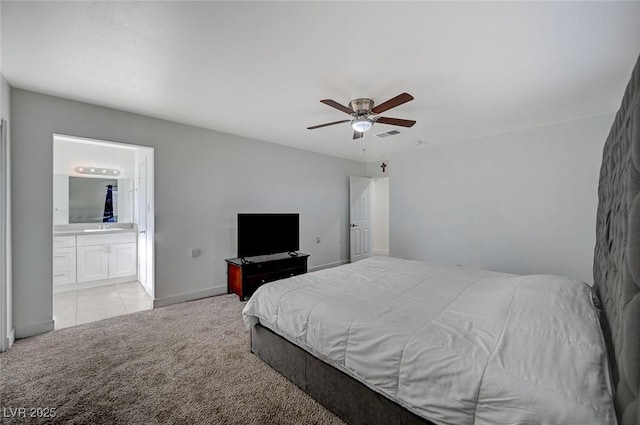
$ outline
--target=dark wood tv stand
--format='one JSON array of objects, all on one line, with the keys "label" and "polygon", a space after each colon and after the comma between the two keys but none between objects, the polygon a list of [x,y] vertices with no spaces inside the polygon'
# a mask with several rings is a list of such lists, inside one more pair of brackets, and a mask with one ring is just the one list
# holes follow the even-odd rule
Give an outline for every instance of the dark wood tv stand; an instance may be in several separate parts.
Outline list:
[{"label": "dark wood tv stand", "polygon": [[279,253],[270,255],[253,257],[226,259],[227,265],[228,293],[234,293],[238,295],[241,300],[247,300],[259,286],[265,283],[305,273],[307,272],[307,260],[310,254],[298,253],[294,257],[288,253]]}]

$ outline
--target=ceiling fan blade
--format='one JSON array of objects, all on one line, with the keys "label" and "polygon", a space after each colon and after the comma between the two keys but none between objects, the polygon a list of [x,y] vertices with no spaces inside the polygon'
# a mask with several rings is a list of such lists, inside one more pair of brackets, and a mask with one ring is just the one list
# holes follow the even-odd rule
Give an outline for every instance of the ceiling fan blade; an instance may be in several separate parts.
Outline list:
[{"label": "ceiling fan blade", "polygon": [[342,111],[348,114],[353,114],[354,112],[352,109],[346,106],[340,104],[330,99],[322,99],[324,100],[320,100],[320,102],[327,105]]},{"label": "ceiling fan blade", "polygon": [[414,99],[409,93],[403,93],[383,103],[372,108],[372,112],[376,114],[383,112],[389,109],[393,108],[410,101]]},{"label": "ceiling fan blade", "polygon": [[310,130],[333,125],[343,123],[351,121],[349,120],[343,120],[339,121],[333,122],[308,127],[306,128]]},{"label": "ceiling fan blade", "polygon": [[376,123],[379,123],[392,125],[406,127],[412,127],[415,123],[416,125],[416,121],[412,120],[401,119],[385,117],[379,117],[376,119]]},{"label": "ceiling fan blade", "polygon": [[362,138],[364,135],[364,133],[362,132],[354,131],[353,138],[354,140]]}]

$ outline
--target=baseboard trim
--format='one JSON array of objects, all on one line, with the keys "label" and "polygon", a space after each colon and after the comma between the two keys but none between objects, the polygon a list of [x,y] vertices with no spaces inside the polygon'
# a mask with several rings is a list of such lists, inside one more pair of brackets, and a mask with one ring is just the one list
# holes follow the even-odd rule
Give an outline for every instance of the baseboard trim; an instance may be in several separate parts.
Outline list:
[{"label": "baseboard trim", "polygon": [[24,338],[41,334],[54,330],[54,320],[48,320],[48,321],[35,324],[29,326],[21,327],[14,327],[14,340],[17,339]]},{"label": "baseboard trim", "polygon": [[15,341],[15,331],[16,330],[12,329],[8,336],[5,339],[0,346],[0,352],[3,352],[9,350]]},{"label": "baseboard trim", "polygon": [[374,249],[372,251],[373,254],[383,256],[389,256],[389,252],[388,250]]},{"label": "baseboard trim", "polygon": [[349,263],[349,260],[341,260],[339,261],[325,264],[317,266],[309,267],[307,271],[311,272],[335,267]]},{"label": "baseboard trim", "polygon": [[[153,308],[156,308],[178,303],[185,302],[227,293],[227,286],[223,285],[210,288],[203,290],[179,294],[167,297],[153,299]],[[338,261],[308,268],[309,272],[335,267],[349,263],[349,260],[342,260]]]},{"label": "baseboard trim", "polygon": [[218,286],[202,290],[175,295],[161,298],[157,298],[153,300],[153,307],[156,308],[165,306],[199,299],[227,293],[227,289],[226,285],[222,286]]}]

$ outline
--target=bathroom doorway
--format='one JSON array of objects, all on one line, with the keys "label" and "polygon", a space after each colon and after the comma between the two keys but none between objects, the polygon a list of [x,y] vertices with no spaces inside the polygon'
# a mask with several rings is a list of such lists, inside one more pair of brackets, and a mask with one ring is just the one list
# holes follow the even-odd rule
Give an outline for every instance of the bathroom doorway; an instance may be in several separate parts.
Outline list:
[{"label": "bathroom doorway", "polygon": [[150,147],[53,134],[53,204],[54,232],[53,237],[54,253],[52,273],[55,329],[67,327],[152,308],[155,296],[154,255],[154,150]]}]

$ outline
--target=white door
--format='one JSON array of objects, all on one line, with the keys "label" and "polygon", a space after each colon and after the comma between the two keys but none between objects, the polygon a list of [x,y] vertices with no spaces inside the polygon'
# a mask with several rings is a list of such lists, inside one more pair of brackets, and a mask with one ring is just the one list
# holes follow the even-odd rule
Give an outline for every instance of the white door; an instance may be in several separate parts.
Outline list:
[{"label": "white door", "polygon": [[147,213],[148,209],[147,194],[147,163],[146,159],[139,165],[138,200],[138,278],[140,282],[145,288],[148,293],[151,294],[150,282],[147,273]]},{"label": "white door", "polygon": [[94,246],[77,246],[77,282],[83,282],[106,279],[109,277],[108,269],[109,263],[109,245],[96,245]]},{"label": "white door", "polygon": [[125,244],[114,244],[109,246],[109,278],[131,276],[135,276],[136,272],[136,243],[127,243]]},{"label": "white door", "polygon": [[371,256],[371,246],[372,242],[371,229],[371,179],[363,177],[350,176],[350,261],[354,262]]}]

